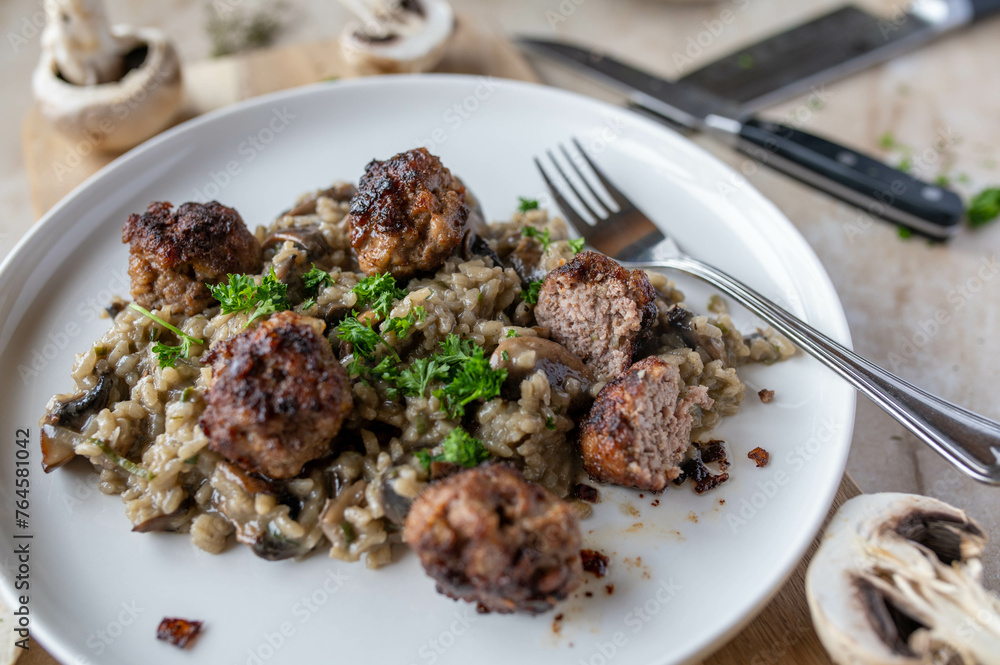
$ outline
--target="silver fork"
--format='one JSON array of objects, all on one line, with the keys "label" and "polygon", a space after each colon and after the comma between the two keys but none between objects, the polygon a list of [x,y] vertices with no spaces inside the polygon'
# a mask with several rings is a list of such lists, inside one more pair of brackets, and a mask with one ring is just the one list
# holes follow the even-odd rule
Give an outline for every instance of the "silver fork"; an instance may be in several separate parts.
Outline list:
[{"label": "silver fork", "polygon": [[[583,160],[574,160],[564,146],[559,147],[583,187],[576,187],[550,150],[548,155],[560,179],[578,202],[576,206],[571,204],[538,158],[534,160],[555,201],[566,217],[591,247],[618,260],[629,269],[675,269],[702,279],[731,297],[841,376],[926,443],[971,477],[984,483],[1000,484],[1000,424],[928,393],[881,368],[824,335],[748,286],[722,271],[685,254],[673,239],[667,236],[612,183],[574,139],[574,144]],[[596,178],[608,193],[602,196],[590,182]],[[591,204],[582,196],[580,189],[585,189],[595,203]],[[596,221],[592,225],[584,218],[583,211]],[[608,197],[617,205],[617,210],[606,202]]]}]

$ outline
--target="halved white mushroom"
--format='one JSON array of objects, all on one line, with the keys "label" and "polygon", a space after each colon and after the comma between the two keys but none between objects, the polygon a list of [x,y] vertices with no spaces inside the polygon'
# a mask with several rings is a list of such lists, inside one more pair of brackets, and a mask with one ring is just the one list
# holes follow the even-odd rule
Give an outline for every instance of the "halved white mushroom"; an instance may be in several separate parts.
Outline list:
[{"label": "halved white mushroom", "polygon": [[93,149],[115,151],[128,149],[154,135],[166,127],[175,116],[182,97],[181,69],[177,53],[160,30],[119,25],[110,25],[100,0],[44,0],[48,22],[42,36],[42,55],[33,77],[34,94],[43,115],[60,131],[72,139],[84,142]]},{"label": "halved white mushroom", "polygon": [[340,0],[359,20],[348,23],[339,40],[345,57],[359,75],[426,72],[436,66],[442,58],[455,28],[454,12],[447,0]]},{"label": "halved white mushroom", "polygon": [[994,665],[1000,663],[1000,599],[982,587],[980,558],[987,540],[983,530],[962,511],[935,499],[915,495],[886,493],[859,496],[844,504],[833,519],[808,570],[806,582],[807,597],[817,633],[833,661],[841,665],[929,665],[933,663],[963,662],[967,665]]}]

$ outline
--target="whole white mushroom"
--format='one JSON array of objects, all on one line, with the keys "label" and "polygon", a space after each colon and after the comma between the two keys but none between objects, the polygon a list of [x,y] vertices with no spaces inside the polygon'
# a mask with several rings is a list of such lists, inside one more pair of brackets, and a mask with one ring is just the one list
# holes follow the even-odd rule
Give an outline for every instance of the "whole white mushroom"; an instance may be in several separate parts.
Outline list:
[{"label": "whole white mushroom", "polygon": [[936,499],[914,495],[885,493],[859,496],[844,504],[833,519],[808,570],[806,581],[807,596],[816,631],[833,661],[841,665],[925,665],[959,662],[969,665],[1000,665],[1000,599],[982,587],[980,558],[987,540],[983,530],[962,511]]},{"label": "whole white mushroom", "polygon": [[42,113],[57,129],[71,139],[85,141],[98,150],[119,151],[133,147],[167,127],[175,116],[182,99],[182,79],[179,59],[172,45],[160,30],[109,24],[101,0],[44,0],[47,22],[42,37],[42,55],[33,77],[33,92]]},{"label": "whole white mushroom", "polygon": [[455,17],[451,5],[445,0],[340,0],[343,4],[357,16],[358,20],[349,22],[342,32],[340,43],[345,58],[359,75],[424,72],[434,68],[441,60],[455,29]]}]

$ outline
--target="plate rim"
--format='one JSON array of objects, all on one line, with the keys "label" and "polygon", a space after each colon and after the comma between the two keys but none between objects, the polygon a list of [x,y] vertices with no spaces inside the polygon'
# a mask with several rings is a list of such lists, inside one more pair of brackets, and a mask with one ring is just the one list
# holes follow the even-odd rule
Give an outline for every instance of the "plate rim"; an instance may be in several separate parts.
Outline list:
[{"label": "plate rim", "polygon": [[[10,274],[22,253],[36,243],[46,245],[46,239],[60,228],[56,226],[60,213],[99,182],[122,169],[135,159],[200,127],[255,108],[301,97],[305,98],[336,85],[337,89],[418,85],[428,82],[479,83],[483,75],[435,73],[375,76],[316,83],[273,92],[243,100],[189,119],[174,126],[119,156],[75,187],[31,226],[0,263],[0,286],[10,280]],[[810,516],[809,528],[789,537],[795,546],[787,548],[781,565],[776,566],[768,585],[769,589],[737,619],[710,639],[696,645],[683,662],[692,663],[720,649],[757,616],[781,590],[820,531],[842,481],[851,447],[857,404],[856,394],[846,402],[841,433],[836,460],[837,480],[824,489],[821,505],[825,506],[820,517]],[[743,189],[777,226],[787,234],[785,240],[794,243],[803,260],[815,269],[819,287],[828,300],[825,304],[829,318],[825,331],[828,335],[848,348],[852,347],[851,335],[843,305],[826,269],[804,237],[781,210],[747,181]],[[671,140],[681,142],[707,163],[733,177],[738,177],[737,171],[707,150],[674,130],[630,109],[582,94],[539,83],[489,77],[495,86],[516,90],[525,89],[561,97],[568,101],[599,107],[607,111],[624,114],[647,131],[671,134]],[[61,640],[56,627],[35,614],[32,623],[32,638],[61,662],[71,662],[75,656],[70,646]],[[18,595],[4,570],[0,577],[0,599],[9,604],[15,603]],[[816,371],[830,371],[817,365]]]}]

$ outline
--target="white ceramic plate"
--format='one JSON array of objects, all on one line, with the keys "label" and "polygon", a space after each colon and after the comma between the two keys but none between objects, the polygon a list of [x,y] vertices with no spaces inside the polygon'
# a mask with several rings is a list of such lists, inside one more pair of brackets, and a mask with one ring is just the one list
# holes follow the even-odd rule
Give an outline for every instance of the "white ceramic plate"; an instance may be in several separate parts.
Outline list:
[{"label": "white ceramic plate", "polygon": [[[586,590],[543,617],[477,615],[473,608],[438,595],[412,555],[378,572],[315,555],[304,561],[264,562],[242,546],[215,557],[194,549],[187,536],[131,533],[119,498],[100,495],[88,464],[76,463],[47,476],[41,472],[37,422],[50,395],[70,389],[70,363],[109,325],[96,314],[113,294],[127,295],[127,249],[119,242],[125,218],[154,200],[217,199],[240,210],[250,227],[268,222],[300,193],[340,179],[357,180],[367,162],[424,143],[476,192],[490,218],[508,218],[521,195],[548,199],[530,158],[575,135],[641,207],[663,223],[691,253],[720,266],[778,300],[842,343],[850,340],[836,293],[812,251],[781,213],[727,168],[676,133],[621,109],[546,87],[468,77],[430,76],[363,80],[320,85],[258,99],[188,122],[122,157],[74,192],[37,224],[0,268],[0,421],[3,425],[0,483],[8,517],[2,523],[3,599],[17,608],[15,543],[30,542],[29,605],[32,634],[66,664],[134,665],[139,662],[237,664],[329,662],[428,663],[682,663],[719,646],[765,603],[797,563],[828,510],[845,466],[854,412],[854,392],[812,360],[801,356],[772,367],[749,367],[742,373],[749,388],[743,411],[715,432],[729,443],[734,457],[730,483],[700,497],[687,487],[666,490],[655,507],[651,495],[602,487],[602,501],[584,524],[586,546],[611,554],[610,575],[600,581],[588,575]],[[17,429],[30,430],[30,526],[20,530],[12,522]],[[205,620],[206,632],[189,653],[154,640],[156,625],[165,615]],[[711,292],[691,280],[677,277],[692,306],[703,309]],[[771,466],[757,470],[745,453],[758,444],[772,452]],[[776,390],[776,402],[763,406],[753,393],[761,387]],[[741,328],[752,330],[756,321],[736,311]]]}]

